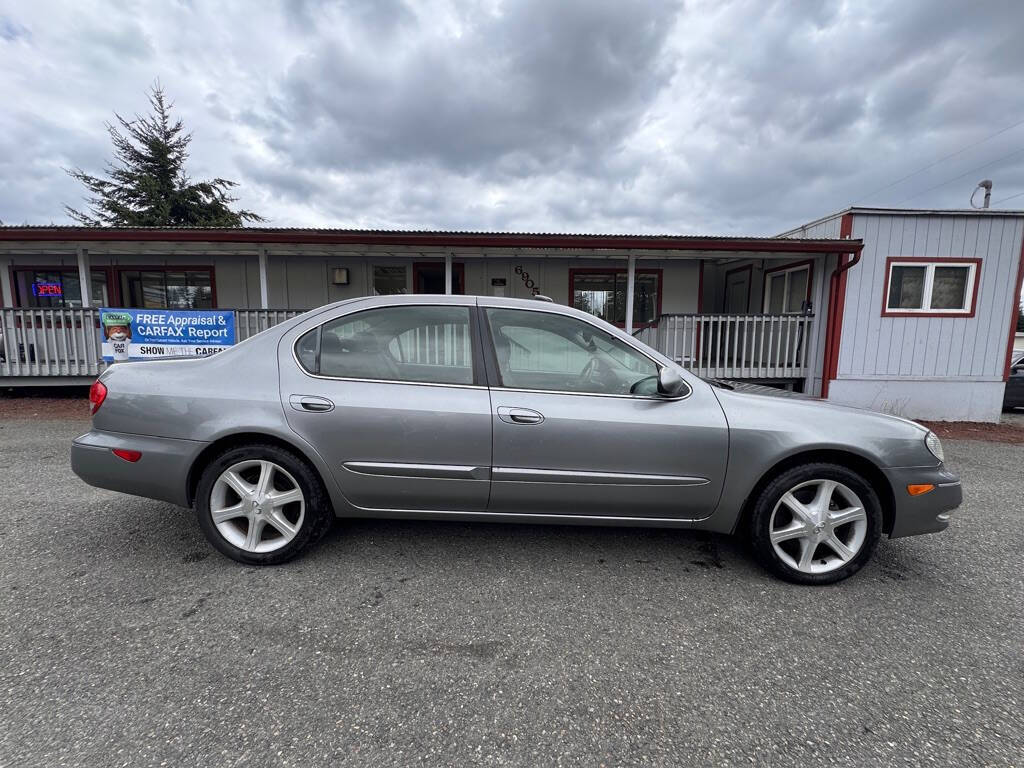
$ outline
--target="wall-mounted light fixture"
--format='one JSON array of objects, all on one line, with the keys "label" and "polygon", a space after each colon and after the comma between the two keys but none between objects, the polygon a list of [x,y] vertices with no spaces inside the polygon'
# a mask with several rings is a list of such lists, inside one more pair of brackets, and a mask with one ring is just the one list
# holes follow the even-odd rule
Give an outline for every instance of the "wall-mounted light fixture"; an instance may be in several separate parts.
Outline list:
[{"label": "wall-mounted light fixture", "polygon": [[333,284],[338,285],[349,285],[349,269],[344,267],[335,267],[333,270]]}]

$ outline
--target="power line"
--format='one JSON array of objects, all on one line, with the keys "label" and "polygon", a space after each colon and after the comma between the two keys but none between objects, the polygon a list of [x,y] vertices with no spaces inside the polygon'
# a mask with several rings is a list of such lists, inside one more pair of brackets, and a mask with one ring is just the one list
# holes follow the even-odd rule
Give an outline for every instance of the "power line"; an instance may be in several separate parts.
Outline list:
[{"label": "power line", "polygon": [[1022,192],[1006,197],[994,202],[992,205],[996,205],[1019,197],[1024,196],[1024,192]]},{"label": "power line", "polygon": [[1024,152],[1024,147],[1009,154],[978,167],[969,170],[962,174],[921,191],[903,199],[893,205],[898,205],[956,181],[979,171],[1008,159]]},{"label": "power line", "polygon": [[947,160],[957,156],[1010,130],[1024,124],[1024,119],[1018,122],[1004,128],[979,141],[964,147],[929,164],[885,186],[859,198],[850,204],[853,205],[864,200],[872,197],[880,192],[887,190],[901,183],[906,180],[934,167]]}]

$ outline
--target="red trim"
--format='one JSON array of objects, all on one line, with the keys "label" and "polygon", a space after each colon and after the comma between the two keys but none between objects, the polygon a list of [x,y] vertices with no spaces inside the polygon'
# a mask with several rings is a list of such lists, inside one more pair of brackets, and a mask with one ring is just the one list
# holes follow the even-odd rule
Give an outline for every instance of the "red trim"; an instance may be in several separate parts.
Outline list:
[{"label": "red trim", "polygon": [[[891,256],[886,259],[881,317],[921,318],[968,318],[975,317],[982,262],[981,258],[961,258],[943,257],[939,258],[917,257],[901,257]],[[975,264],[975,269],[971,303],[969,311],[946,312],[908,311],[892,311],[888,309],[888,302],[891,274],[891,266],[895,262],[904,262],[929,264],[936,263]]]},{"label": "red trim", "polygon": [[[848,253],[839,254],[838,264],[832,275],[830,282],[829,305],[827,318],[822,381],[822,398],[828,398],[830,381],[837,377],[841,330],[845,305],[846,281],[845,271],[859,261],[861,249],[857,249],[854,261],[848,261]],[[850,238],[853,227],[853,215],[848,213],[842,216],[840,224],[840,239]]]},{"label": "red trim", "polygon": [[[768,238],[729,238],[656,236],[425,232],[394,232],[347,230],[271,230],[251,228],[224,229],[123,229],[92,227],[74,228],[33,227],[23,228],[0,227],[0,241],[65,242],[88,241],[179,242],[230,242],[264,244],[277,243],[300,244],[366,244],[457,247],[570,248],[580,248],[752,252],[835,253],[836,241]],[[849,247],[851,252],[860,252],[864,242],[852,241]]]},{"label": "red trim", "polygon": [[[620,274],[624,275],[628,272],[626,268],[569,268],[568,299],[567,306],[574,307],[574,277],[578,274]],[[662,315],[662,297],[664,289],[663,268],[650,268],[648,269],[635,269],[635,274],[655,274],[658,279],[658,288],[656,300],[655,322],[634,324],[634,330],[655,325],[657,320]],[[618,327],[624,328],[626,323],[612,323]]]},{"label": "red trim", "polygon": [[[458,295],[465,295],[465,268],[463,263],[459,262],[452,262],[453,290],[453,294]],[[432,269],[440,266],[443,274],[445,262],[431,261],[429,262],[414,262],[412,274],[412,293],[418,294],[418,278],[421,270],[428,267]],[[455,289],[458,284],[462,289],[461,293],[457,292]]]},{"label": "red trim", "polygon": [[806,265],[808,268],[808,276],[805,301],[811,301],[814,267],[814,259],[808,259],[789,263],[779,266],[773,267],[764,271],[764,278],[761,307],[763,312],[765,306],[767,294],[768,282],[767,276],[771,273],[791,269],[795,269]]},{"label": "red trim", "polygon": [[1012,303],[1010,315],[1010,324],[1008,336],[1005,367],[1004,370],[1004,380],[1008,380],[1010,376],[1012,356],[1014,346],[1016,327],[1021,297],[1021,292],[1024,287],[1024,242],[1022,242],[1021,252]]},{"label": "red trim", "polygon": [[748,272],[748,287],[745,312],[749,312],[752,287],[752,280],[753,264],[737,267],[726,271],[724,276],[723,297],[723,311],[724,313],[728,298],[728,279],[731,274],[744,271]]}]

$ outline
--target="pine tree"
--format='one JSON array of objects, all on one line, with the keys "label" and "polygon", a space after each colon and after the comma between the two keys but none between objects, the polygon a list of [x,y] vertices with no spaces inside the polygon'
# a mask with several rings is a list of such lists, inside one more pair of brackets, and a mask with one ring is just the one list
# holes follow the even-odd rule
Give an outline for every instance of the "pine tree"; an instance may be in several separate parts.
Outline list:
[{"label": "pine tree", "polygon": [[161,85],[158,80],[152,87],[149,96],[152,114],[129,121],[115,113],[117,124],[105,124],[114,146],[115,161],[106,163],[106,178],[89,175],[79,168],[64,170],[84,185],[90,194],[86,199],[90,210],[85,213],[65,205],[66,212],[76,221],[87,226],[174,226],[239,227],[248,222],[263,222],[263,218],[249,210],[232,211],[228,204],[237,201],[228,192],[238,184],[223,178],[194,182],[184,173],[192,134],[184,133],[181,119],[172,120],[170,113],[173,104],[166,101]]}]

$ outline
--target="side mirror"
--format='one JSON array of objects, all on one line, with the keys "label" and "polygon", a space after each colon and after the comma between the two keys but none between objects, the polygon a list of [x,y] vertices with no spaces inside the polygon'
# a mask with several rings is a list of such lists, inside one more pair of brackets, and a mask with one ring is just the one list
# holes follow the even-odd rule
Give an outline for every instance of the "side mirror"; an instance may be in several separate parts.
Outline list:
[{"label": "side mirror", "polygon": [[687,385],[680,375],[673,369],[667,366],[659,368],[658,379],[658,394],[667,398],[674,398],[682,396],[687,390]]},{"label": "side mirror", "polygon": [[1022,367],[1018,365],[1011,368],[1011,374],[1014,375],[1019,375],[1021,371]]}]

